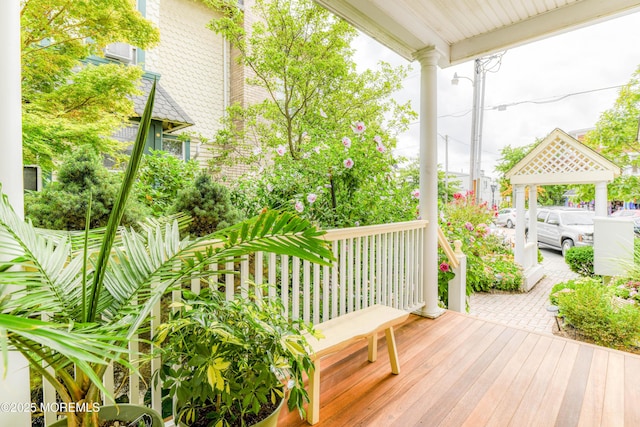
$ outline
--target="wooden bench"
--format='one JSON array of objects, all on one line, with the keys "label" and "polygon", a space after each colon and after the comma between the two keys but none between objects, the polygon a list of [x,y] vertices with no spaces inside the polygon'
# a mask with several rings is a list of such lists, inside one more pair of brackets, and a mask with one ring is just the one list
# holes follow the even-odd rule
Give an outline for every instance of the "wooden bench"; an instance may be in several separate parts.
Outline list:
[{"label": "wooden bench", "polygon": [[400,370],[393,328],[394,326],[402,323],[409,317],[409,313],[401,310],[381,305],[375,305],[367,308],[349,313],[319,324],[313,327],[323,334],[324,338],[318,339],[311,337],[306,338],[314,352],[311,356],[315,363],[316,367],[309,375],[309,403],[307,413],[307,420],[309,424],[315,424],[319,422],[320,393],[320,379],[319,358],[340,351],[357,341],[366,338],[368,339],[368,358],[369,362],[375,362],[377,357],[377,334],[384,330],[386,337],[392,374],[399,374]]}]

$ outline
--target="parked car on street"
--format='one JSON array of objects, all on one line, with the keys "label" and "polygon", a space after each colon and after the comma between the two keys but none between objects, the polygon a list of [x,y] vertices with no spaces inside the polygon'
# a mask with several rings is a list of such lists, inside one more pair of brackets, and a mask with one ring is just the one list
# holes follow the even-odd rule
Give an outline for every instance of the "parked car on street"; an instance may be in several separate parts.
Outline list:
[{"label": "parked car on street", "polygon": [[498,211],[496,216],[494,220],[494,223],[499,226],[504,226],[508,228],[514,228],[516,221],[516,208],[505,208]]},{"label": "parked car on street", "polygon": [[632,209],[619,209],[611,214],[610,216],[613,217],[631,217],[635,219],[636,218],[640,217],[640,210]]},{"label": "parked car on street", "polygon": [[[537,237],[538,244],[561,250],[564,256],[569,249],[574,246],[588,246],[593,245],[593,236],[595,212],[583,209],[575,208],[543,208],[538,210],[537,215]],[[528,234],[528,227],[525,232]]]}]

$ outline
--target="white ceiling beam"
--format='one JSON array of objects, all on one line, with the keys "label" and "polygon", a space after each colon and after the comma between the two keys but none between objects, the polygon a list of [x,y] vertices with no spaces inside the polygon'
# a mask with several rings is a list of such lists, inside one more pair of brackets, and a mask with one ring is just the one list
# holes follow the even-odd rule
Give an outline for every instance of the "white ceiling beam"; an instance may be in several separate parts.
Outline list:
[{"label": "white ceiling beam", "polygon": [[529,19],[470,38],[466,39],[451,46],[449,66],[492,53],[575,29],[614,17],[629,13],[640,8],[640,0],[582,0],[568,5],[533,17]]}]

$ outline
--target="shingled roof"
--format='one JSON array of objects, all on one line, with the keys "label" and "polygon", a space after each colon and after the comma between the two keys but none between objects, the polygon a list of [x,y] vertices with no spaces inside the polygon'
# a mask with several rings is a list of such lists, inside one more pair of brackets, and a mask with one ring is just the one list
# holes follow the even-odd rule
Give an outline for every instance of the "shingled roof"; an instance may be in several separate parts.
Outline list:
[{"label": "shingled roof", "polygon": [[[172,132],[190,126],[194,125],[194,122],[161,85],[157,82],[156,91],[156,96],[154,104],[152,119],[160,121],[166,124],[166,132]],[[133,97],[135,112],[137,116],[141,116],[144,110],[145,104],[151,88],[153,81],[143,77],[140,88],[143,93]]]}]

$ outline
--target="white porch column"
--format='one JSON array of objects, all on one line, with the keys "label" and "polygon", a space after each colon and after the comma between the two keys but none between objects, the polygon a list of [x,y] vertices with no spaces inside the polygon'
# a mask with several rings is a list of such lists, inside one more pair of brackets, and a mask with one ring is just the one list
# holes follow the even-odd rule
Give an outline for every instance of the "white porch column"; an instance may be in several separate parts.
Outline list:
[{"label": "white porch column", "polygon": [[525,189],[524,185],[515,185],[514,188],[515,198],[516,216],[515,239],[514,257],[516,262],[523,266],[524,266],[524,249],[525,241],[524,237],[525,231]]},{"label": "white porch column", "polygon": [[2,155],[0,155],[0,182],[2,186],[2,191],[7,194],[14,209],[19,215],[23,215],[23,186],[22,161],[21,84],[20,29],[20,0],[3,0],[0,4],[0,58],[3,58],[0,62],[0,84],[0,127],[3,131]]},{"label": "white porch column", "polygon": [[602,181],[595,183],[595,212],[596,216],[608,216],[608,203],[607,182]]},{"label": "white porch column", "polygon": [[[0,127],[4,134],[0,159],[0,181],[3,193],[7,194],[14,209],[19,215],[23,215],[22,137],[21,104],[21,68],[20,45],[20,0],[2,0],[0,4],[0,79]],[[4,377],[4,369],[0,367],[0,402],[9,403],[25,404],[30,402],[28,362],[19,352],[9,351],[8,371]],[[22,427],[31,425],[30,414],[26,412],[4,412],[0,415],[1,425]]]},{"label": "white porch column", "polygon": [[425,305],[421,312],[423,316],[434,318],[442,314],[443,310],[438,307],[438,271],[437,256],[438,198],[437,185],[438,181],[437,160],[437,62],[440,54],[432,48],[428,48],[417,53],[416,58],[420,63],[421,67],[420,107],[420,198],[419,207],[421,218],[429,221],[426,233],[424,256],[422,262],[423,282]]}]

